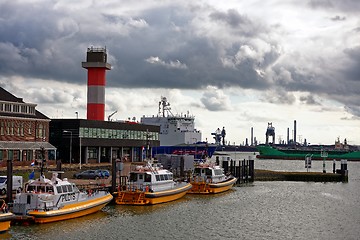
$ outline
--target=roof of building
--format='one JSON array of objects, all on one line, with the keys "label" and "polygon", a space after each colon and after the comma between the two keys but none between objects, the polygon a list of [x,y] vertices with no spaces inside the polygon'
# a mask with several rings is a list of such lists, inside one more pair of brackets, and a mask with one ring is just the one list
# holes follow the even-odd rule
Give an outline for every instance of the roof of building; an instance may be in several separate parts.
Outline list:
[{"label": "roof of building", "polygon": [[[0,101],[10,102],[15,103],[22,103],[26,104],[21,97],[20,99],[9,92],[4,89],[4,88],[0,86]],[[32,115],[19,113],[1,112],[1,116],[18,117],[30,118],[39,119],[48,119],[50,118],[40,112],[35,109],[35,115]]]},{"label": "roof of building", "polygon": [[0,100],[2,101],[15,102],[24,103],[23,99],[21,98],[19,98],[15,96],[9,92],[4,89],[5,88],[0,87]]}]

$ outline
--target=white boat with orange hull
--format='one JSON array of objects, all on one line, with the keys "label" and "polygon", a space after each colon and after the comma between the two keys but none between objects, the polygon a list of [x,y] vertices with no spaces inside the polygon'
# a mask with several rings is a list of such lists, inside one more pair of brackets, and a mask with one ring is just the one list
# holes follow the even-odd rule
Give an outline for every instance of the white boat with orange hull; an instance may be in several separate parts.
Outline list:
[{"label": "white boat with orange hull", "polygon": [[88,192],[79,190],[74,183],[70,183],[66,178],[62,180],[57,177],[57,172],[54,172],[52,178],[50,179],[45,178],[45,176],[41,174],[39,178],[34,180],[30,180],[26,185],[24,192],[16,194],[12,210],[15,215],[15,221],[24,219],[32,221],[36,223],[45,223],[59,221],[84,216],[99,211],[113,199],[112,195],[105,190],[89,191]]},{"label": "white boat with orange hull", "polygon": [[122,205],[152,205],[177,200],[185,195],[191,187],[191,184],[186,182],[175,182],[173,179],[173,173],[163,168],[158,164],[152,164],[148,162],[144,162],[140,163],[133,163],[130,170],[129,181],[123,186],[119,190],[115,199],[115,203]]},{"label": "white boat with orange hull", "polygon": [[200,163],[194,167],[193,175],[190,179],[190,183],[192,184],[192,189],[187,193],[198,194],[214,194],[224,192],[228,190],[233,187],[237,180],[237,178],[230,176],[225,175],[223,170],[220,166],[210,163]]},{"label": "white boat with orange hull", "polygon": [[4,200],[2,199],[0,199],[0,234],[3,233],[4,233],[9,230],[11,223],[11,222],[14,218],[14,214],[8,211],[8,207]]}]

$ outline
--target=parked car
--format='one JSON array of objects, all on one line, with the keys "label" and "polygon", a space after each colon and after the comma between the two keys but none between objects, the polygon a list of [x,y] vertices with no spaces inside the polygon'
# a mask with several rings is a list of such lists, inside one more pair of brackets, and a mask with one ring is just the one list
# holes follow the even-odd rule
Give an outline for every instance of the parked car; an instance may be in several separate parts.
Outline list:
[{"label": "parked car", "polygon": [[110,172],[109,171],[104,169],[102,169],[98,170],[102,172],[102,177],[107,179],[108,178],[110,177]]},{"label": "parked car", "polygon": [[[12,190],[14,191],[21,192],[23,187],[23,177],[21,176],[13,176],[12,186]],[[7,176],[0,176],[0,195],[5,195],[7,190]]]},{"label": "parked car", "polygon": [[87,170],[79,173],[75,173],[74,176],[74,178],[79,179],[92,179],[107,178],[111,175],[110,174],[108,170],[103,170],[97,169],[99,170]]}]

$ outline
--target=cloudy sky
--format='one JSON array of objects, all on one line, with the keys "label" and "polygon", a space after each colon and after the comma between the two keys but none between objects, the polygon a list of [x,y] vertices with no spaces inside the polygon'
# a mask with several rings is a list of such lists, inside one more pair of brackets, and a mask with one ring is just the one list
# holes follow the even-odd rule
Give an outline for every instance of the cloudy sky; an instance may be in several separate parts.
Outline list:
[{"label": "cloudy sky", "polygon": [[51,118],[75,118],[78,111],[80,118],[86,118],[87,71],[81,67],[81,62],[85,60],[87,47],[107,47],[108,61],[113,67],[107,74],[106,103],[106,116],[117,110],[113,120],[122,120],[135,117],[138,121],[143,115],[157,114],[160,97],[165,96],[170,101],[173,113],[190,113],[196,116],[196,127],[203,132],[203,139],[213,143],[211,132],[223,127],[227,130],[227,141],[241,145],[250,135],[250,128],[254,127],[254,134],[258,141],[263,143],[268,122],[272,122],[276,132],[276,141],[287,139],[287,128],[293,129],[293,121],[297,119],[297,140],[318,144],[332,144],[339,136],[341,141],[347,139],[348,143],[360,145],[360,1],[356,0],[274,0],[220,1],[204,0],[194,1],[178,0],[140,1],[40,0],[0,0],[0,86],[27,102],[37,104],[37,109]]}]

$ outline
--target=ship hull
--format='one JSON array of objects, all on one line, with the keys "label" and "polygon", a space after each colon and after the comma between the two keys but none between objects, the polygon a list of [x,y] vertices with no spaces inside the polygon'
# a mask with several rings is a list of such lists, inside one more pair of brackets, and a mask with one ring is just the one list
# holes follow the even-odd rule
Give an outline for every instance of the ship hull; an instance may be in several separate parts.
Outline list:
[{"label": "ship hull", "polygon": [[34,222],[39,223],[46,223],[64,220],[75,218],[83,216],[94,213],[100,210],[112,200],[113,198],[111,194],[106,194],[108,195],[91,200],[67,205],[61,209],[57,210],[43,211],[32,211],[28,212],[29,216],[33,217]]},{"label": "ship hull", "polygon": [[223,192],[227,191],[236,183],[237,179],[237,178],[232,177],[225,181],[217,183],[207,183],[203,181],[191,181],[192,187],[190,191],[187,193],[194,194],[214,194]]},{"label": "ship hull", "polygon": [[144,192],[139,190],[131,191],[120,191],[115,199],[116,204],[123,205],[151,205],[163,203],[173,201],[181,198],[190,190],[192,186],[188,183],[181,187],[157,192]]},{"label": "ship hull", "polygon": [[263,145],[265,146],[258,146],[259,155],[257,155],[257,159],[273,159],[296,160],[304,160],[306,156],[311,156],[311,160],[322,160],[326,159],[331,160],[335,159],[336,160],[346,159],[349,161],[360,161],[360,151],[348,151],[350,152],[342,151],[326,151],[327,155],[325,158],[320,151],[315,151],[300,149],[292,149],[280,150],[273,147]]},{"label": "ship hull", "polygon": [[0,216],[0,233],[3,233],[9,230],[11,221],[14,219],[14,214],[12,213],[1,213]]}]

